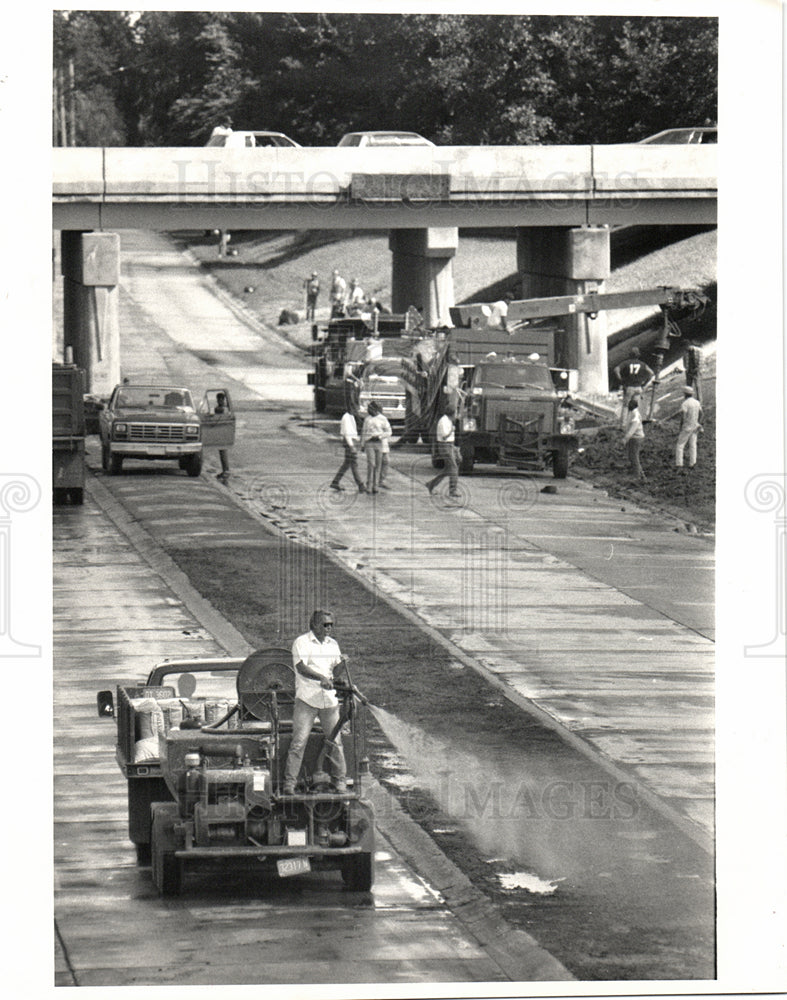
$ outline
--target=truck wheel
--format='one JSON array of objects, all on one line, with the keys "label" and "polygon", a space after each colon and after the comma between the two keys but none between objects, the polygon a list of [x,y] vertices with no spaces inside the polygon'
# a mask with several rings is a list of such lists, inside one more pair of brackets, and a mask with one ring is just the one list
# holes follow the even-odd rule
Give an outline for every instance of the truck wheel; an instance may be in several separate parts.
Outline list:
[{"label": "truck wheel", "polygon": [[459,470],[463,475],[469,475],[473,473],[475,461],[475,450],[472,446],[468,446],[461,449],[461,460]]},{"label": "truck wheel", "polygon": [[135,845],[136,851],[136,858],[138,866],[150,866],[152,858],[151,845],[150,843],[138,843]]},{"label": "truck wheel", "polygon": [[561,479],[565,479],[568,473],[569,461],[569,456],[566,450],[553,453],[553,474],[555,478]]},{"label": "truck wheel", "polygon": [[188,457],[185,463],[185,468],[189,477],[197,477],[200,475],[202,467],[202,455],[193,455]]},{"label": "truck wheel", "polygon": [[117,475],[122,472],[123,456],[112,454],[110,457],[110,466],[109,470],[111,475]]},{"label": "truck wheel", "polygon": [[178,816],[178,808],[176,804],[154,803],[152,807],[152,822],[151,845],[152,877],[159,894],[163,897],[179,895],[182,885],[182,863],[175,855],[176,843],[174,824]]},{"label": "truck wheel", "polygon": [[349,891],[365,892],[371,889],[374,877],[373,853],[363,853],[356,855],[352,855],[346,858],[342,865],[342,875],[345,886]]},{"label": "truck wheel", "polygon": [[102,442],[101,451],[101,455],[102,469],[106,472],[110,472],[110,450],[108,442]]}]

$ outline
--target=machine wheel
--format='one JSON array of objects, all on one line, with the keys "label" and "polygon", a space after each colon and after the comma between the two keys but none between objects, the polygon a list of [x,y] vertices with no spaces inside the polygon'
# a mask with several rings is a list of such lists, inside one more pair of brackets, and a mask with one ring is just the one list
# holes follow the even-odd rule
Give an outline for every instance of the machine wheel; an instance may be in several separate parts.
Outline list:
[{"label": "machine wheel", "polygon": [[202,467],[202,456],[198,454],[186,457],[185,466],[187,473],[191,477],[197,477],[200,475]]},{"label": "machine wheel", "polygon": [[102,467],[105,472],[110,472],[110,450],[109,443],[102,441],[101,452],[101,457]]},{"label": "machine wheel", "polygon": [[472,446],[468,446],[461,449],[461,459],[459,469],[460,472],[465,475],[469,475],[473,473],[475,461],[475,450]]},{"label": "machine wheel", "polygon": [[562,450],[553,454],[553,474],[556,479],[565,479],[568,473],[569,459],[568,451]]},{"label": "machine wheel", "polygon": [[154,803],[152,810],[152,835],[151,844],[152,878],[161,897],[175,896],[180,893],[182,885],[182,865],[180,859],[175,857],[176,841],[174,831],[174,823],[178,814],[177,805]]},{"label": "machine wheel", "polygon": [[109,470],[111,475],[117,475],[122,472],[123,456],[119,455],[113,454],[110,457],[110,466]]},{"label": "machine wheel", "polygon": [[342,866],[342,878],[347,889],[351,891],[365,892],[371,889],[374,877],[373,853],[363,853],[356,855],[352,855],[346,858]]}]

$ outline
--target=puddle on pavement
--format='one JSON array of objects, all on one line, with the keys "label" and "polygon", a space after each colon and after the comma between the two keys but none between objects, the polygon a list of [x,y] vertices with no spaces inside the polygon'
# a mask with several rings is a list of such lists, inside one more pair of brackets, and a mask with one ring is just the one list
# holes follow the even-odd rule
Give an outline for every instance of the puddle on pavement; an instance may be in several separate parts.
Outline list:
[{"label": "puddle on pavement", "polygon": [[562,879],[551,881],[545,880],[534,874],[525,872],[517,872],[513,873],[498,873],[498,878],[504,890],[516,890],[520,889],[535,894],[545,895],[554,893]]}]

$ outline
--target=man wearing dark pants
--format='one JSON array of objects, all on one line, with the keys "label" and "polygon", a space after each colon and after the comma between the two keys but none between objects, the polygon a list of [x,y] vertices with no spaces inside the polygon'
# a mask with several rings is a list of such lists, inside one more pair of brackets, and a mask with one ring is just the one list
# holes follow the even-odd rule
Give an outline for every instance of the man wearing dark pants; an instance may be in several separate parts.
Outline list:
[{"label": "man wearing dark pants", "polygon": [[454,442],[454,427],[455,411],[449,408],[438,421],[436,429],[437,457],[443,459],[443,467],[441,472],[426,484],[429,494],[433,492],[435,488],[445,477],[449,477],[449,491],[448,496],[453,498],[458,497],[458,470]]},{"label": "man wearing dark pants", "polygon": [[344,448],[344,458],[330,485],[331,489],[342,492],[341,480],[347,471],[351,471],[359,492],[365,492],[365,488],[358,469],[358,452],[359,438],[355,416],[349,410],[343,414],[340,424],[340,434]]},{"label": "man wearing dark pants", "polygon": [[[333,617],[329,612],[318,610],[311,615],[310,631],[298,637],[293,644],[292,652],[295,675],[295,697],[292,726],[292,738],[285,766],[283,794],[288,795],[294,794],[305,749],[315,718],[319,715],[321,727],[327,738],[339,724],[340,710],[333,682],[334,668],[344,664],[338,644],[329,634],[334,624]],[[335,743],[330,746],[327,758],[331,763],[333,785],[338,792],[346,792],[346,766],[341,741],[341,735],[337,734]]]}]

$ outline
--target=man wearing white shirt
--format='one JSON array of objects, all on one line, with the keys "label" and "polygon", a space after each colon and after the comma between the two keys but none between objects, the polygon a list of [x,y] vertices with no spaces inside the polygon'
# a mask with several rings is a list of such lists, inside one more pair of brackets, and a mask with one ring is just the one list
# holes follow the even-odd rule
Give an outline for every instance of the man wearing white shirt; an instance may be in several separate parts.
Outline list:
[{"label": "man wearing white shirt", "polygon": [[683,469],[684,463],[684,452],[687,448],[687,459],[689,469],[695,466],[697,458],[697,435],[702,428],[700,422],[702,410],[701,404],[695,397],[693,388],[685,385],[682,390],[685,398],[680,408],[681,423],[675,447],[675,461],[677,469]]},{"label": "man wearing white shirt", "polygon": [[[344,663],[338,644],[328,633],[334,626],[333,616],[329,612],[318,610],[311,615],[309,631],[296,638],[292,648],[293,664],[295,675],[295,696],[292,738],[285,766],[283,793],[289,795],[294,794],[305,748],[315,720],[319,714],[321,726],[327,740],[340,721],[340,710],[333,682],[333,669]],[[338,732],[327,754],[333,773],[333,785],[338,792],[346,791],[346,766],[340,736]]]},{"label": "man wearing white shirt", "polygon": [[445,477],[449,477],[449,497],[458,497],[458,469],[455,452],[454,441],[454,428],[455,410],[449,409],[439,418],[436,428],[437,456],[443,459],[443,467],[439,474],[429,481],[426,486],[430,494]]},{"label": "man wearing white shirt", "polygon": [[365,492],[365,488],[358,469],[359,438],[355,416],[348,410],[343,414],[340,424],[340,434],[344,447],[344,459],[339,469],[335,475],[330,485],[331,490],[342,491],[341,480],[348,469],[351,471],[359,492]]}]

